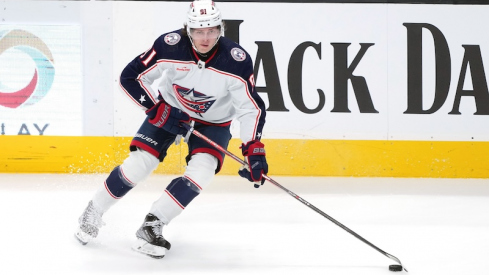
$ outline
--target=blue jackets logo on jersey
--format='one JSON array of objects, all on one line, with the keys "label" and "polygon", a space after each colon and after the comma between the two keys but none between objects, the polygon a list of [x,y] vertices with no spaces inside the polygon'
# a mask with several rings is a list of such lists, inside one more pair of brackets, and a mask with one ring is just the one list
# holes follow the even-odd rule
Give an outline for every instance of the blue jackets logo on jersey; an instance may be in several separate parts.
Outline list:
[{"label": "blue jackets logo on jersey", "polygon": [[194,112],[199,115],[202,116],[201,114],[206,112],[209,110],[216,100],[212,97],[196,91],[192,87],[192,89],[185,88],[175,84],[173,84],[173,88],[176,96],[178,100],[183,106],[189,110]]},{"label": "blue jackets logo on jersey", "polygon": [[231,54],[233,58],[237,61],[244,61],[246,58],[246,54],[242,49],[238,48],[234,48],[231,50]]},{"label": "blue jackets logo on jersey", "polygon": [[169,45],[174,45],[178,43],[180,41],[181,37],[178,33],[169,33],[171,34],[167,34],[164,38],[164,41]]}]

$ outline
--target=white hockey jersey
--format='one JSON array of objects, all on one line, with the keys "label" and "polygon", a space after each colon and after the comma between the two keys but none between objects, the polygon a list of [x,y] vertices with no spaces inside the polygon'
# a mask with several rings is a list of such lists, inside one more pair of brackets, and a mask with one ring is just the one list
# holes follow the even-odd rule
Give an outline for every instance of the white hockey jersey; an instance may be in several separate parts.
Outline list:
[{"label": "white hockey jersey", "polygon": [[[225,37],[219,39],[216,51],[204,62],[200,60],[188,37],[182,34],[181,29],[160,36],[154,43],[152,48],[136,58],[128,64],[121,74],[120,83],[123,90],[134,102],[145,110],[149,109],[162,99],[171,105],[184,111],[190,115],[192,119],[204,123],[222,125],[229,125],[234,118],[238,119],[240,123],[240,137],[243,143],[256,139],[260,139],[265,120],[265,107],[263,101],[254,88],[253,63],[247,52],[236,43]],[[153,81],[161,78],[157,92],[152,89]]]}]

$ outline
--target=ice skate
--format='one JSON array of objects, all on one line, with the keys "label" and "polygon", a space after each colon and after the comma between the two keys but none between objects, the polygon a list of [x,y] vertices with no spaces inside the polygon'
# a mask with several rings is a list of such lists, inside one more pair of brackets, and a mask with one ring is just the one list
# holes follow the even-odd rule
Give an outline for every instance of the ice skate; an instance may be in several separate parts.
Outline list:
[{"label": "ice skate", "polygon": [[171,245],[162,235],[162,231],[164,223],[155,216],[149,213],[145,218],[144,222],[141,226],[136,233],[138,239],[136,243],[132,248],[136,251],[145,254],[151,257],[159,259],[164,257],[167,250],[171,249]]},{"label": "ice skate", "polygon": [[99,228],[106,224],[102,220],[102,213],[98,212],[93,205],[91,200],[83,213],[79,219],[79,228],[75,235],[77,239],[81,244],[85,245],[94,238],[96,238],[99,232]]}]

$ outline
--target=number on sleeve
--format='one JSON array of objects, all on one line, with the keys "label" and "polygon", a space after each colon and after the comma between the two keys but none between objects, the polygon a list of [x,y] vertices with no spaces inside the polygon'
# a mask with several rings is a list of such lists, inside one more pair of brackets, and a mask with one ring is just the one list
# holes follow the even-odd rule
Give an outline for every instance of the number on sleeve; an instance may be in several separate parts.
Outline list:
[{"label": "number on sleeve", "polygon": [[149,55],[143,60],[142,59],[142,63],[146,66],[148,66],[149,62],[151,61],[156,54],[155,50],[153,49]]}]

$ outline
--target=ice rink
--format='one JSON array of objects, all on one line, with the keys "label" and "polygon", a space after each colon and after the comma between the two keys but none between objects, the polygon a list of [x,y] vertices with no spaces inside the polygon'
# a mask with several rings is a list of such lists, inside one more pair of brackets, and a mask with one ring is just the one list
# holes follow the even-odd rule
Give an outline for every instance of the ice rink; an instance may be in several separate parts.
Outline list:
[{"label": "ice rink", "polygon": [[[106,175],[70,174],[0,174],[0,210],[2,221],[0,240],[0,274],[264,274],[316,274],[347,275],[391,274],[387,267],[394,262],[301,203],[285,192],[269,183],[258,189],[237,176],[217,176],[210,187],[194,200],[183,213],[164,229],[164,235],[172,244],[172,248],[164,259],[153,259],[131,250],[135,235],[153,201],[157,199],[174,176],[154,175],[138,186],[103,216],[107,226],[102,227],[98,238],[84,247],[73,237],[79,217],[96,189],[100,187]],[[383,250],[398,257],[411,274],[436,275],[487,274],[489,260],[489,180],[463,179],[340,178],[271,177]]]}]

